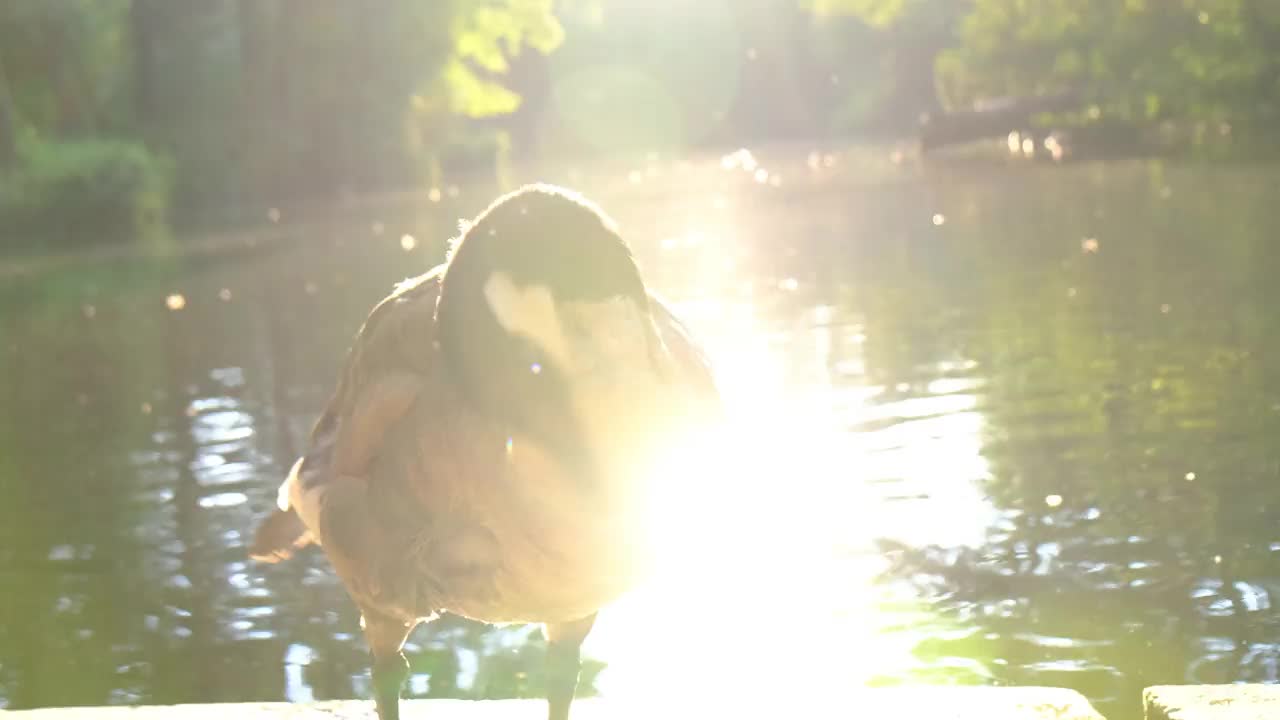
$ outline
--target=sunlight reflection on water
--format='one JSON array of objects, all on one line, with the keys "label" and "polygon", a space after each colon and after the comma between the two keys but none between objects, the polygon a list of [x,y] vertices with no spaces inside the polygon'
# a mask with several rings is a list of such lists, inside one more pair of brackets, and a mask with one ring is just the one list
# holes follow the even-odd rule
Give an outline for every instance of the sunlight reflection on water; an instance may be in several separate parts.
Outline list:
[{"label": "sunlight reflection on water", "polygon": [[[651,703],[738,699],[744,713],[866,685],[908,682],[1062,684],[1085,691],[1112,720],[1139,716],[1134,700],[1143,682],[1275,680],[1280,636],[1271,599],[1280,589],[1274,438],[1280,427],[1274,371],[1277,247],[1270,234],[1272,176],[1249,168],[1221,172],[1211,183],[1183,171],[1138,165],[987,172],[882,160],[871,182],[850,156],[804,150],[792,162],[753,149],[752,160],[786,182],[776,187],[715,158],[647,172],[636,185],[623,173],[590,183],[633,241],[649,281],[680,310],[716,359],[732,422],[717,443],[671,460],[654,484],[663,511],[659,574],[601,617],[586,654],[609,665],[593,684],[607,696]],[[26,589],[0,601],[0,706],[351,697],[368,691],[368,662],[353,608],[318,553],[269,569],[246,562],[243,543],[328,396],[351,334],[391,284],[434,264],[455,224],[489,194],[453,188],[399,216],[382,210],[288,244],[223,259],[73,267],[3,291],[0,373],[0,576]],[[536,631],[486,628],[447,619],[410,640],[411,694],[473,697],[535,694],[541,647]]]}]

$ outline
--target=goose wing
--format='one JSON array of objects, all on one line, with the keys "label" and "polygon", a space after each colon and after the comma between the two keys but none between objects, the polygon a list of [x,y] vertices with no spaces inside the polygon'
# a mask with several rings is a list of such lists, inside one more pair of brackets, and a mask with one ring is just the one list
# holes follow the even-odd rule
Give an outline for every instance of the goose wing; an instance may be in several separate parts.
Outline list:
[{"label": "goose wing", "polygon": [[649,297],[652,317],[662,340],[672,360],[677,378],[689,389],[691,405],[706,420],[716,421],[722,419],[724,411],[720,392],[716,382],[712,364],[706,352],[666,301],[651,293]]},{"label": "goose wing", "polygon": [[294,549],[311,543],[318,528],[318,510],[302,506],[309,504],[302,498],[319,497],[318,491],[345,478],[362,478],[390,428],[407,413],[430,374],[438,370],[434,316],[444,265],[402,283],[373,309],[356,336],[334,392],[310,434],[307,450],[297,461],[279,491],[278,508],[260,524],[249,555],[262,561],[275,562],[290,557]]}]

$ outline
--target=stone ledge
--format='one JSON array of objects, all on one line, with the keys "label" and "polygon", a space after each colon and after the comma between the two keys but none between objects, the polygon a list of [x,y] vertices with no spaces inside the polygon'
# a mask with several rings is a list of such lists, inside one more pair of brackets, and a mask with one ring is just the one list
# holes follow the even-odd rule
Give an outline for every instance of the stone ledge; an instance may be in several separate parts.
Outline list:
[{"label": "stone ledge", "polygon": [[[801,696],[785,703],[787,707],[770,713],[771,701],[756,702],[748,695],[719,702],[710,698],[645,707],[604,699],[584,699],[574,702],[573,720],[615,720],[623,718],[751,716],[856,718],[871,720],[1104,720],[1078,692],[1061,688],[1025,687],[912,686],[852,691],[842,696],[838,704]],[[66,708],[0,712],[4,720],[373,720],[373,705],[370,701],[356,700],[305,704],[257,703],[129,707]],[[466,701],[439,700],[403,701],[403,720],[544,720],[545,702],[538,700]]]},{"label": "stone ledge", "polygon": [[1146,689],[1143,698],[1146,720],[1274,720],[1280,717],[1280,685],[1228,684],[1221,685],[1154,686]]},{"label": "stone ledge", "polygon": [[1046,687],[927,686],[905,686],[850,693],[848,704],[842,708],[830,708],[819,716],[876,720],[905,720],[918,718],[922,720],[1105,720],[1079,692],[1063,688]]}]

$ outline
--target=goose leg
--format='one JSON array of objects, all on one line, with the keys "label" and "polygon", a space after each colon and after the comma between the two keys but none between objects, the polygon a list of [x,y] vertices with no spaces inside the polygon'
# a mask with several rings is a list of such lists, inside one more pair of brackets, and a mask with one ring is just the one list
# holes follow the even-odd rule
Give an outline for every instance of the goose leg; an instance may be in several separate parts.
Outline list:
[{"label": "goose leg", "polygon": [[365,635],[373,657],[372,673],[373,693],[379,720],[399,720],[399,702],[401,689],[409,673],[408,663],[401,650],[405,640],[412,629],[412,625],[371,611],[364,611],[362,622]]},{"label": "goose leg", "polygon": [[546,660],[547,689],[549,720],[568,720],[570,706],[578,683],[580,668],[580,647],[593,626],[596,615],[592,615],[580,620],[546,625],[548,644]]}]

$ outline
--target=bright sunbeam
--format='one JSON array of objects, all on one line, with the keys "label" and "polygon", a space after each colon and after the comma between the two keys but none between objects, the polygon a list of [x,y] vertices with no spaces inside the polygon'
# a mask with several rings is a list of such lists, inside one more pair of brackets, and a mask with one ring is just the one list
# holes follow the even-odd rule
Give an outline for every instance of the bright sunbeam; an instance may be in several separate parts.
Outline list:
[{"label": "bright sunbeam", "polygon": [[[682,712],[710,702],[706,710],[722,717],[728,701],[739,716],[821,699],[825,690],[865,679],[879,653],[858,622],[849,623],[851,583],[858,583],[857,561],[838,557],[833,542],[835,523],[858,523],[858,507],[837,506],[829,490],[847,462],[837,457],[839,436],[784,388],[782,362],[756,332],[735,332],[734,345],[717,348],[733,362],[720,367],[719,379],[732,419],[724,426],[674,450],[657,462],[651,480],[652,538],[657,570],[644,586],[604,613],[586,648],[588,654],[606,659],[610,665],[597,683],[605,697],[625,707],[680,707]],[[754,323],[748,311],[739,321]],[[722,316],[736,309],[720,307]]]}]

